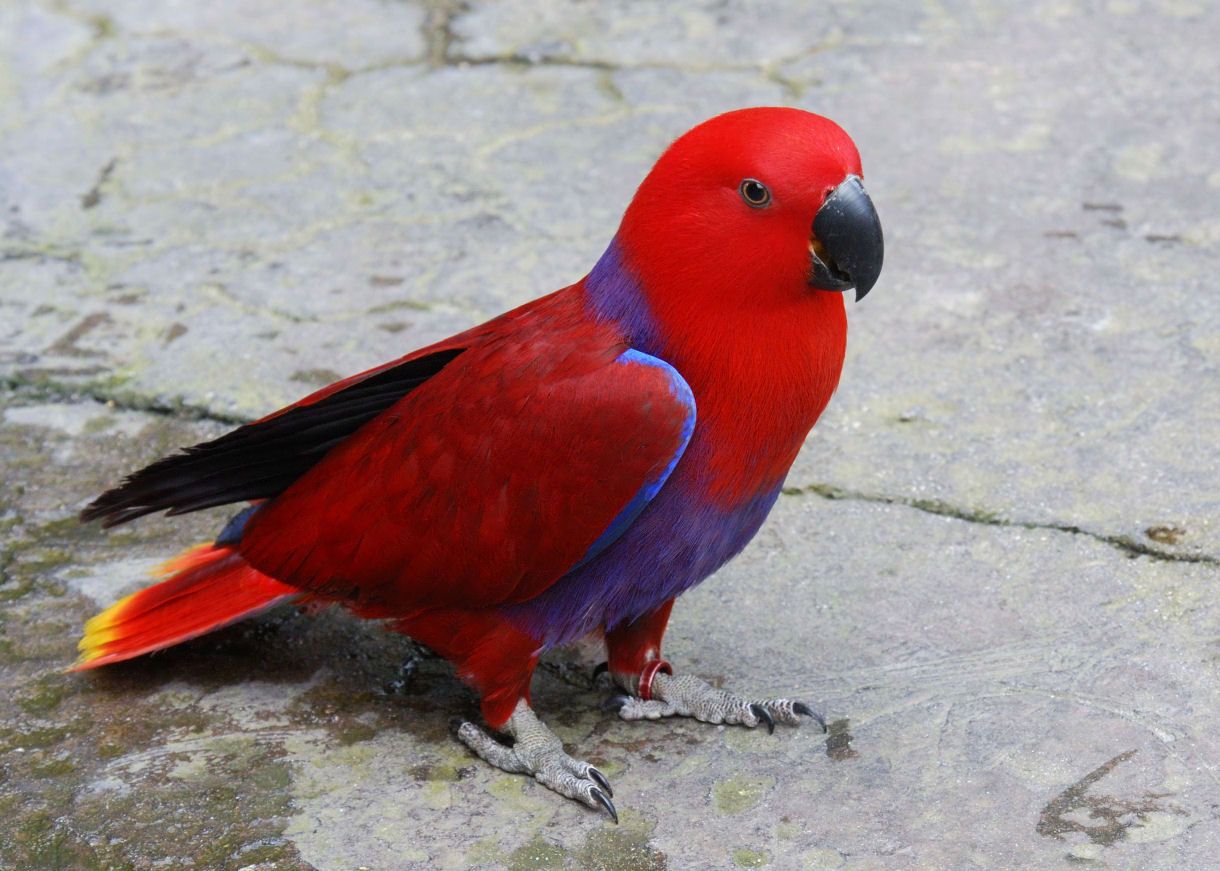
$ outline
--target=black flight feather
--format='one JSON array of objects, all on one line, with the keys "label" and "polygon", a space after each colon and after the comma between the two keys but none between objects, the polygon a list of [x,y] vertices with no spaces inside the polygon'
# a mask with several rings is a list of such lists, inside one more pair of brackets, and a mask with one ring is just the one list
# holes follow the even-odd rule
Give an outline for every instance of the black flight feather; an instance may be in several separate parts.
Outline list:
[{"label": "black flight feather", "polygon": [[102,494],[81,512],[82,521],[102,520],[108,528],[160,510],[175,515],[234,502],[269,498],[283,491],[339,443],[437,373],[465,349],[439,351],[387,369],[340,390],[312,404],[297,407],[264,421],[245,425],[217,439],[190,447],[130,475],[121,485]]}]

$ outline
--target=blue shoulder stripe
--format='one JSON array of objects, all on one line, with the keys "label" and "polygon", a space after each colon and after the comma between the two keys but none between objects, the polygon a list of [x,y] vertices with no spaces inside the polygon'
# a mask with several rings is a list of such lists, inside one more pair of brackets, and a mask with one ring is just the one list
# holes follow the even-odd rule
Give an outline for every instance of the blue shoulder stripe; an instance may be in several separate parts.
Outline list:
[{"label": "blue shoulder stripe", "polygon": [[246,525],[255,512],[261,508],[261,504],[248,506],[235,515],[227,522],[214,542],[214,546],[231,546],[239,543],[243,534]]},{"label": "blue shoulder stripe", "polygon": [[673,471],[688,445],[693,433],[697,416],[694,396],[688,384],[678,371],[663,360],[630,347],[615,360],[618,365],[642,365],[656,367],[667,374],[671,395],[687,410],[678,446],[667,466],[654,478],[647,480],[628,503],[611,522],[604,532],[595,540],[583,556],[569,571],[580,567],[594,558],[622,535],[659,491]]}]

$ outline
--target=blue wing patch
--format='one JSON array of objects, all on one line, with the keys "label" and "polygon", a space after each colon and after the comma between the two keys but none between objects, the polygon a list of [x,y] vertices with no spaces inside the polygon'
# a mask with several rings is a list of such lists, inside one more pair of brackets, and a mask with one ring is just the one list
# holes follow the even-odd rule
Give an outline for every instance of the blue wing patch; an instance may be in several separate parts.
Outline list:
[{"label": "blue wing patch", "polygon": [[251,505],[237,513],[228,521],[213,544],[218,547],[223,546],[233,546],[239,543],[244,532],[244,528],[249,520],[262,505]]},{"label": "blue wing patch", "polygon": [[673,471],[688,445],[694,430],[697,415],[694,396],[688,384],[677,370],[661,359],[634,349],[627,349],[614,361],[621,365],[640,365],[656,367],[667,374],[671,394],[687,411],[681,435],[681,441],[667,466],[656,476],[646,482],[589,548],[584,555],[569,571],[579,568],[597,556],[622,535],[631,525],[664,484]]}]

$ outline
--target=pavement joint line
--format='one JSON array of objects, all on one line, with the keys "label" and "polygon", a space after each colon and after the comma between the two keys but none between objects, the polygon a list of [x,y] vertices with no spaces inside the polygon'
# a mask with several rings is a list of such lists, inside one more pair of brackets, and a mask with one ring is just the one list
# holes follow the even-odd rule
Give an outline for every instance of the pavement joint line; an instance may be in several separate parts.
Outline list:
[{"label": "pavement joint line", "polygon": [[491,66],[498,65],[532,67],[554,67],[596,70],[610,72],[624,72],[650,70],[665,70],[695,75],[711,72],[768,74],[768,65],[763,63],[690,65],[669,63],[658,61],[644,61],[624,64],[597,58],[582,59],[557,55],[534,55],[518,52],[495,55],[476,55],[454,54],[447,56],[445,66]]},{"label": "pavement joint line", "polygon": [[0,250],[0,263],[25,260],[50,261],[56,261],[76,265],[80,264],[81,259],[79,253],[55,250],[51,248],[45,249],[27,248],[9,248]]},{"label": "pavement joint line", "polygon": [[190,421],[208,421],[228,425],[243,425],[254,419],[220,412],[202,406],[183,402],[166,402],[132,392],[114,392],[95,384],[70,385],[52,381],[24,379],[19,375],[0,375],[0,390],[17,397],[56,404],[75,404],[84,400],[97,402],[115,410],[147,413]]},{"label": "pavement joint line", "polygon": [[597,70],[603,72],[625,72],[667,70],[695,76],[709,72],[759,74],[770,81],[787,86],[787,79],[779,77],[772,64],[764,62],[748,63],[667,63],[663,61],[640,61],[632,63],[621,63],[590,57],[584,59],[559,55],[531,55],[516,51],[501,55],[449,55],[444,66],[470,66],[561,67],[577,70]]},{"label": "pavement joint line", "polygon": [[1110,535],[1089,530],[1075,524],[1012,519],[984,510],[961,508],[939,500],[921,499],[855,491],[820,482],[798,487],[784,487],[781,494],[788,496],[815,495],[831,501],[856,501],[906,507],[926,513],[982,525],[1033,530],[1045,530],[1089,537],[1127,554],[1132,558],[1142,556],[1159,561],[1200,564],[1220,567],[1220,557],[1209,554],[1188,554],[1172,552],[1149,546],[1123,535]]},{"label": "pavement joint line", "polygon": [[263,44],[248,41],[232,43],[260,64],[285,67],[322,73],[326,75],[326,85],[338,84],[352,77],[394,69],[405,69],[428,66],[429,61],[427,55],[390,58],[376,63],[360,66],[347,66],[336,62],[315,60],[285,55]]},{"label": "pavement joint line", "polygon": [[558,68],[591,70],[609,74],[636,71],[671,71],[687,75],[698,75],[708,73],[721,73],[755,75],[780,87],[789,99],[799,99],[809,86],[816,86],[817,82],[800,83],[785,76],[781,70],[786,62],[763,62],[743,64],[717,64],[697,65],[675,64],[656,61],[647,61],[625,64],[596,58],[584,59],[561,56],[536,56],[519,52],[498,55],[446,54],[443,66],[503,66],[527,68]]}]

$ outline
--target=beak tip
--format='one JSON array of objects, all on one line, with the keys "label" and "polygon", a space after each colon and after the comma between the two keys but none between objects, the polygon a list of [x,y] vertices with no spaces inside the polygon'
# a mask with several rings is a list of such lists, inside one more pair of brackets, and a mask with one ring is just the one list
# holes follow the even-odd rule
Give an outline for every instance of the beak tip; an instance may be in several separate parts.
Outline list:
[{"label": "beak tip", "polygon": [[869,294],[875,285],[879,276],[879,271],[872,275],[866,280],[858,283],[855,287],[855,301],[860,302],[865,296]]}]

